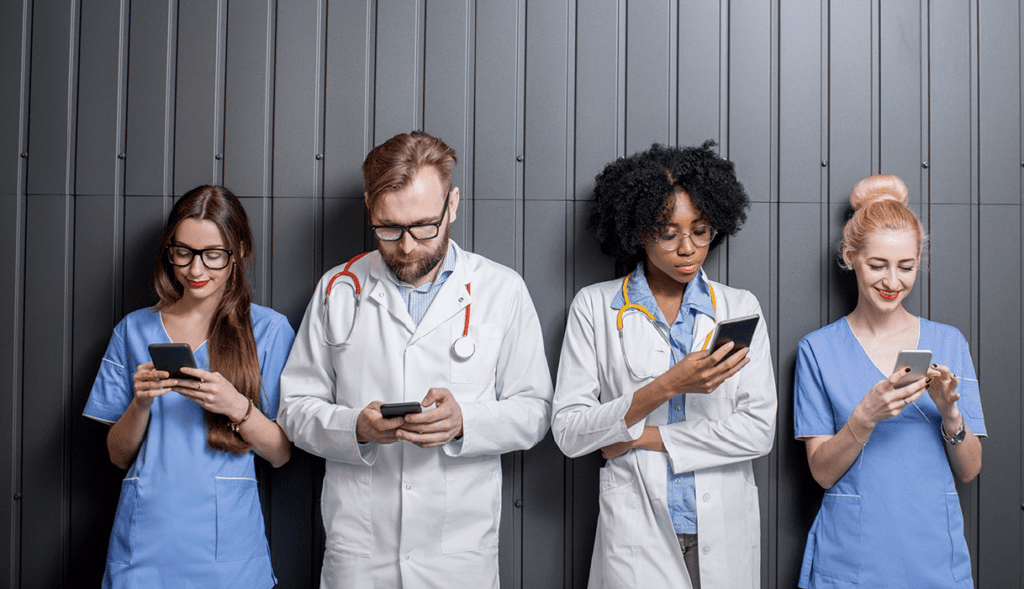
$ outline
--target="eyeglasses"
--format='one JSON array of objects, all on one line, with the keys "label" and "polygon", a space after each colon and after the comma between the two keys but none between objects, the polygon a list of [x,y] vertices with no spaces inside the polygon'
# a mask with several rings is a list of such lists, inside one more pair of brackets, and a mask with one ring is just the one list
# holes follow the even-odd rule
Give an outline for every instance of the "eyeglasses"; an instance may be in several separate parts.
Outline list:
[{"label": "eyeglasses", "polygon": [[370,225],[376,238],[381,241],[391,242],[400,240],[407,231],[415,240],[420,241],[432,239],[438,235],[440,227],[445,218],[447,211],[452,187],[450,185],[444,201],[442,212],[441,211],[439,220],[431,223],[412,225]]},{"label": "eyeglasses", "polygon": [[186,246],[174,245],[167,246],[167,257],[171,265],[179,267],[186,267],[191,265],[196,255],[199,255],[204,265],[211,270],[216,270],[225,268],[229,262],[234,250],[221,248],[194,249]]},{"label": "eyeglasses", "polygon": [[654,240],[663,250],[670,251],[676,251],[681,247],[684,237],[689,237],[693,246],[699,248],[707,246],[712,242],[717,233],[715,229],[709,225],[705,224],[701,224],[693,228],[691,232],[672,233],[673,230],[666,231],[656,236]]}]

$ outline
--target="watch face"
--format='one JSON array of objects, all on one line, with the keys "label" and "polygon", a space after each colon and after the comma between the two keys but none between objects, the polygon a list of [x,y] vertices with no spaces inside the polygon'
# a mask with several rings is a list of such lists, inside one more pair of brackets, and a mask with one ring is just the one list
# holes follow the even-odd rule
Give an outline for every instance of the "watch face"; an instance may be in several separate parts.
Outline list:
[{"label": "watch face", "polygon": [[952,445],[956,445],[964,440],[966,436],[966,432],[965,423],[961,421],[961,424],[957,431],[950,437],[946,437],[945,430],[940,428],[943,437],[946,441]]}]

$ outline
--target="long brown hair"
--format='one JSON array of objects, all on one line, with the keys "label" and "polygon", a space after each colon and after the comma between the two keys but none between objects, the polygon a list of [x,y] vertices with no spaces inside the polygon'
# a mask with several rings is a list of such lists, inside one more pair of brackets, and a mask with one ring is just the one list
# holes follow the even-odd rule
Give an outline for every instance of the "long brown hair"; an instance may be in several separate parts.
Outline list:
[{"label": "long brown hair", "polygon": [[[172,242],[179,226],[186,219],[208,220],[217,225],[226,242],[225,247],[232,250],[230,274],[219,304],[211,321],[207,342],[210,371],[220,373],[243,395],[260,408],[261,376],[250,313],[251,292],[245,276],[246,262],[253,251],[253,239],[246,212],[237,198],[224,187],[204,185],[187,192],[173,207],[163,237],[155,270],[154,283],[159,300],[155,309],[164,311],[183,297],[183,285],[175,278],[174,269],[167,257],[167,248]],[[240,454],[247,452],[252,446],[231,430],[229,417],[205,411],[207,442],[214,449],[227,450]]]}]

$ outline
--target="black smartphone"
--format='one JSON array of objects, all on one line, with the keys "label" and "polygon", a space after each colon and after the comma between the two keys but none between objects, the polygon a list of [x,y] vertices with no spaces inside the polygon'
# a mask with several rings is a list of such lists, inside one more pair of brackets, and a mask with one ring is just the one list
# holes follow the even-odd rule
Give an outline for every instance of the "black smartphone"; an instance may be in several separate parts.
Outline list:
[{"label": "black smartphone", "polygon": [[709,350],[709,355],[730,341],[736,345],[730,355],[743,348],[749,348],[759,319],[757,314],[724,320],[716,326]]},{"label": "black smartphone", "polygon": [[148,346],[155,368],[169,373],[169,378],[176,379],[185,379],[196,380],[196,378],[181,372],[179,368],[186,367],[197,368],[196,362],[189,344],[183,343],[155,343]]},{"label": "black smartphone", "polygon": [[383,417],[388,418],[406,415],[412,413],[418,413],[422,412],[422,406],[417,402],[402,402],[400,403],[392,403],[382,404],[380,407],[380,411]]}]

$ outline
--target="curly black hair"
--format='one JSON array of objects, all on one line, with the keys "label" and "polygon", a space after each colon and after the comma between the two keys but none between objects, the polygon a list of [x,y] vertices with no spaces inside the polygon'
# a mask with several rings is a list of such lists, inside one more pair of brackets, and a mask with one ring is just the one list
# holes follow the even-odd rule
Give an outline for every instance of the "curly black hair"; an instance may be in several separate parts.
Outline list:
[{"label": "curly black hair", "polygon": [[699,147],[671,147],[655,144],[649,149],[611,162],[597,175],[594,190],[596,201],[591,213],[589,225],[605,254],[626,265],[634,265],[645,258],[644,243],[661,231],[672,214],[670,197],[679,189],[686,191],[707,220],[719,233],[711,247],[716,247],[722,237],[735,234],[746,219],[749,198],[735,174],[733,163],[722,158],[714,151],[715,141],[709,140]]}]

